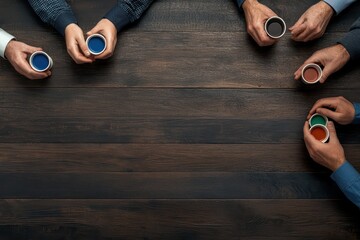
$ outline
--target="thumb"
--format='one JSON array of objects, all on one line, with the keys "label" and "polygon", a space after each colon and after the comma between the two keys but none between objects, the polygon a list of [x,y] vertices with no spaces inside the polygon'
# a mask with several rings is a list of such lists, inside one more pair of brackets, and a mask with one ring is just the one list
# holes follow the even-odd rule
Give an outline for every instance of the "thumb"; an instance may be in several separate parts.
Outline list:
[{"label": "thumb", "polygon": [[83,39],[79,39],[77,40],[80,48],[83,53],[86,57],[90,57],[91,55],[86,44],[85,40],[82,38]]},{"label": "thumb", "polygon": [[88,36],[92,35],[99,32],[100,32],[101,29],[96,25],[96,26],[85,34]]},{"label": "thumb", "polygon": [[322,75],[320,79],[320,83],[324,83],[331,74],[335,72],[332,66],[330,65],[326,65],[323,70],[322,73]]},{"label": "thumb", "polygon": [[37,51],[42,51],[42,48],[30,46],[31,45],[24,44],[24,49],[23,49],[25,53],[30,54],[31,54]]},{"label": "thumb", "polygon": [[334,123],[331,121],[329,121],[327,127],[329,131],[330,135],[330,139],[329,142],[339,142],[336,131]]},{"label": "thumb", "polygon": [[338,120],[338,115],[340,114],[336,112],[326,108],[319,108],[315,111],[318,113],[328,117],[336,121]]}]

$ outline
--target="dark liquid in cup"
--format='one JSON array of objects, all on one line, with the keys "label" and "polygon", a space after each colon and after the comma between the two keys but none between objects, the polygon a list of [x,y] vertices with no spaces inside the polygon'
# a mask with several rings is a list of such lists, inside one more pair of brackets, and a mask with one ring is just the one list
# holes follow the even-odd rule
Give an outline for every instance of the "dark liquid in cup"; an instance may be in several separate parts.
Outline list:
[{"label": "dark liquid in cup", "polygon": [[281,36],[284,30],[284,27],[282,22],[278,19],[272,19],[268,22],[267,27],[267,31],[270,35],[274,37],[278,37]]},{"label": "dark liquid in cup", "polygon": [[319,75],[317,70],[314,68],[311,67],[307,68],[304,72],[304,78],[309,82],[314,82],[318,79]]}]

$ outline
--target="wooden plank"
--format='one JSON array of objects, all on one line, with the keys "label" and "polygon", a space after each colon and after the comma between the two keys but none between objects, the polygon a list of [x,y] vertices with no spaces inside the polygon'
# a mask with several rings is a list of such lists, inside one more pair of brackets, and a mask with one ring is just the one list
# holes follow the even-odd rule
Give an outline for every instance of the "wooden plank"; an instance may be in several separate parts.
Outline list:
[{"label": "wooden plank", "polygon": [[342,198],[342,195],[327,173],[225,173],[217,172],[195,173],[166,173],[161,173],[0,173],[0,199],[13,198],[26,199],[31,198],[50,199],[54,198],[59,199],[115,199],[119,198],[124,199],[191,199],[195,198],[208,199],[279,199],[335,199]]},{"label": "wooden plank", "polygon": [[98,118],[102,117],[111,118],[131,118],[162,119],[175,118],[198,119],[228,119],[273,120],[290,119],[305,120],[310,109],[317,100],[321,98],[341,95],[353,102],[360,101],[356,91],[348,89],[344,90],[337,90],[325,89],[316,93],[309,91],[286,89],[288,90],[270,89],[253,90],[207,89],[125,89],[91,88],[84,89],[74,88],[61,88],[46,89],[41,88],[25,89],[11,89],[0,89],[0,109],[5,120],[11,118],[20,119],[24,116],[30,116],[34,118]]},{"label": "wooden plank", "polygon": [[241,238],[254,239],[358,239],[360,235],[358,215],[352,213],[359,210],[346,201],[311,200],[153,200],[14,200],[1,200],[0,207],[3,216],[0,220],[0,238],[5,239],[28,239],[29,236],[33,236],[37,239],[167,239],[237,239]]},{"label": "wooden plank", "polygon": [[[303,144],[213,144],[209,145],[197,144],[0,144],[0,173],[12,172],[61,173],[80,172],[84,173],[99,172],[212,172],[216,171],[229,172],[326,172],[325,168],[321,167],[310,159]],[[347,158],[356,168],[360,169],[360,149],[359,145],[344,145]]]},{"label": "wooden plank", "polygon": [[[245,31],[245,22],[243,14],[238,11],[235,1],[229,0],[184,0],[180,1],[174,0],[157,0],[139,22],[135,26],[135,31],[221,31],[219,32],[228,31]],[[50,29],[40,22],[37,16],[33,13],[31,8],[26,1],[15,0],[13,1],[3,1],[0,6],[4,10],[0,20],[4,28],[11,29],[19,28],[34,29]],[[79,23],[86,31],[91,29],[106,13],[116,2],[116,0],[99,2],[95,0],[88,0],[84,1],[74,1],[71,3],[79,21]],[[296,22],[303,12],[316,2],[309,0],[289,0],[284,3],[276,2],[269,0],[261,1],[271,8],[283,18],[284,18],[289,27]],[[329,32],[340,31],[346,31],[356,19],[360,8],[360,4],[356,3],[331,22],[328,30]],[[21,12],[21,14],[11,14],[15,12]]]},{"label": "wooden plank", "polygon": [[[0,132],[0,143],[7,143],[122,143],[149,143],[153,144],[158,143],[207,144],[240,144],[255,143],[259,144],[292,143],[303,143],[302,129],[304,122],[303,120],[246,120],[226,119],[222,120],[216,119],[153,119],[93,118],[89,119],[77,118],[39,118],[24,117],[15,119],[12,118],[1,121]],[[338,135],[342,143],[347,144],[360,144],[358,133],[360,130],[360,125],[338,126]]]},{"label": "wooden plank", "polygon": [[310,90],[349,88],[359,88],[360,69],[353,67],[349,67],[330,77],[326,84],[313,87],[307,86],[298,81],[293,81],[293,73],[307,58],[317,50],[335,44],[344,34],[331,34],[318,41],[307,44],[297,44],[285,39],[280,41],[275,47],[266,49],[255,47],[244,33],[194,33],[190,32],[172,33],[163,32],[151,33],[138,33],[130,32],[121,35],[115,55],[109,61],[101,61],[88,65],[76,65],[68,55],[63,40],[55,35],[48,34],[42,32],[29,36],[28,31],[21,30],[13,32],[20,39],[26,39],[29,44],[40,45],[53,57],[54,61],[53,75],[50,79],[42,81],[30,81],[22,77],[14,71],[9,63],[5,61],[0,61],[0,87],[7,87],[89,87],[128,88],[149,88],[153,87],[172,88],[286,88]]}]

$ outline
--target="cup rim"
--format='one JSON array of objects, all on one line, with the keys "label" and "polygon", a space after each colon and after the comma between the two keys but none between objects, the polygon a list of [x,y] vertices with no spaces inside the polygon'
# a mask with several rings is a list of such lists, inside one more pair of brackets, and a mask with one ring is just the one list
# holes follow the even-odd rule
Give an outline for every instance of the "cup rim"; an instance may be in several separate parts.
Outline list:
[{"label": "cup rim", "polygon": [[311,131],[315,128],[322,128],[324,131],[325,129],[326,135],[325,139],[321,140],[318,140],[322,142],[322,143],[326,143],[329,139],[330,135],[329,131],[327,127],[321,124],[316,124],[312,126],[309,131],[310,131],[311,134]]},{"label": "cup rim", "polygon": [[[101,34],[96,33],[94,34],[93,34],[87,37],[86,42],[86,44],[90,53],[93,55],[99,55],[103,53],[106,49],[107,45],[106,38]],[[104,45],[105,45],[102,51],[98,52],[93,52],[90,48],[88,44],[91,39],[95,37],[98,37],[102,39],[104,41]]]},{"label": "cup rim", "polygon": [[315,113],[310,117],[309,122],[310,127],[311,127],[315,125],[323,125],[321,124],[316,124],[312,125],[311,122],[311,120],[314,118],[312,117],[319,116],[320,116],[325,119],[325,123],[326,122],[324,126],[327,126],[328,122],[328,117],[324,115],[317,113]]},{"label": "cup rim", "polygon": [[[42,51],[36,51],[32,53],[29,59],[29,62],[32,69],[38,72],[44,72],[51,68],[52,66],[52,60],[51,58],[46,52]],[[49,63],[48,63],[47,67],[41,70],[37,68],[33,65],[33,59],[36,55],[40,55],[39,54],[45,55],[48,59]]]},{"label": "cup rim", "polygon": [[[308,63],[310,64],[305,65],[303,68],[301,73],[303,82],[307,84],[314,84],[320,81],[321,78],[323,73],[322,74],[322,69],[318,64],[312,63]],[[317,71],[319,76],[318,77],[316,80],[316,81],[311,82],[305,79],[304,74],[305,70],[309,69],[307,68],[315,68]]]},{"label": "cup rim", "polygon": [[[268,18],[266,22],[265,23],[264,27],[265,31],[269,37],[273,38],[274,39],[278,39],[282,37],[286,32],[286,25],[285,21],[280,17],[278,16],[275,16]],[[271,21],[273,19],[277,19],[281,21],[283,25],[283,30],[282,34],[278,36],[274,36],[269,33],[267,29],[267,26],[270,20]]]}]

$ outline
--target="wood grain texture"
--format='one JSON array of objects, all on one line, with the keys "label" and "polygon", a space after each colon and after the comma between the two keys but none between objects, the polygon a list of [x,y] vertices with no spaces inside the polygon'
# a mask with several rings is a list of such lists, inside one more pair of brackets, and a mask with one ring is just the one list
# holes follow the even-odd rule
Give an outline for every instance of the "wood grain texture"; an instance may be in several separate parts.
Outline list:
[{"label": "wood grain texture", "polygon": [[185,173],[50,173],[0,173],[0,199],[12,198],[25,199],[29,198],[64,199],[70,198],[75,199],[112,199],[116,198],[127,199],[198,199],[232,199],[236,198],[245,199],[335,199],[342,197],[342,195],[330,178],[328,173],[233,173],[215,172],[193,173]]},{"label": "wood grain texture", "polygon": [[[315,42],[307,44],[294,43],[288,34],[273,47],[269,48],[259,48],[248,38],[247,34],[238,32],[206,33],[181,32],[177,33],[161,32],[152,33],[146,32],[127,32],[120,35],[118,46],[113,57],[105,61],[98,61],[93,64],[81,65],[76,65],[67,53],[63,40],[59,37],[42,31],[29,38],[27,30],[13,32],[20,39],[26,39],[29,44],[42,47],[54,58],[53,76],[49,79],[41,81],[28,81],[12,70],[9,62],[0,61],[0,87],[42,87],[46,88],[59,87],[68,87],[87,88],[91,87],[120,88],[249,88],[284,88],[299,89],[303,91],[351,88],[360,88],[359,78],[360,70],[354,66],[349,66],[336,74],[330,77],[325,85],[307,86],[298,81],[293,80],[293,74],[300,67],[302,63],[316,51],[326,46],[330,46],[343,37],[344,33],[327,34],[321,39]],[[40,35],[43,40],[38,41]]]},{"label": "wood grain texture", "polygon": [[357,210],[346,201],[302,200],[130,200],[2,200],[0,203],[1,209],[7,209],[0,220],[0,238],[5,239],[24,239],[28,236],[33,236],[40,239],[146,239],[252,239],[359,239],[359,215],[349,213]]},{"label": "wood grain texture", "polygon": [[[43,48],[54,60],[53,77],[42,81],[29,81],[18,75],[7,61],[0,61],[0,240],[132,239],[360,239],[360,221],[357,208],[347,200],[330,177],[330,172],[310,159],[303,142],[302,129],[307,112],[318,98],[342,95],[352,101],[360,101],[357,93],[360,88],[360,69],[350,65],[332,76],[325,85],[307,86],[293,80],[293,72],[316,50],[332,45],[341,39],[358,16],[360,3],[355,3],[340,15],[333,18],[324,36],[316,41],[304,44],[291,41],[289,32],[272,48],[259,48],[247,34],[243,13],[238,10],[233,0],[157,0],[138,22],[119,33],[117,48],[112,58],[89,65],[75,65],[67,54],[64,39],[50,27],[42,23],[29,7],[27,0],[0,1],[0,26],[16,36],[18,40]],[[70,2],[84,32],[92,28],[117,1],[78,0]],[[261,1],[283,17],[289,28],[314,1],[310,0],[270,1]],[[339,138],[344,145],[347,159],[360,169],[360,126],[337,126]]]},{"label": "wood grain texture", "polygon": [[[324,168],[313,162],[309,157],[303,144],[210,144],[90,144],[27,144],[0,144],[0,173],[19,172],[54,173],[80,172],[84,173],[105,172],[212,172],[216,171],[227,172],[327,172]],[[344,145],[347,158],[355,167],[360,168],[360,162],[358,158],[360,151],[359,145]]]}]

